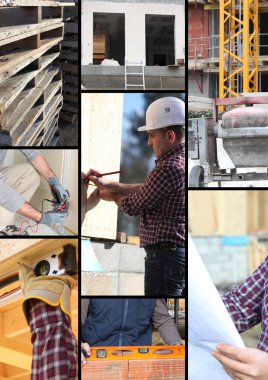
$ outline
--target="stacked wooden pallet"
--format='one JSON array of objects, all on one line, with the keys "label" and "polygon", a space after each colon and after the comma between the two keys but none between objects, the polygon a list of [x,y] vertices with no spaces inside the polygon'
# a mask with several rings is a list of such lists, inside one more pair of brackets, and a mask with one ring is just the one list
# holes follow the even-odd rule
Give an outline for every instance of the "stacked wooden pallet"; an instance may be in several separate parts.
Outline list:
[{"label": "stacked wooden pallet", "polygon": [[64,29],[63,16],[63,3],[51,0],[0,0],[0,145],[25,146],[36,146],[55,145],[55,136],[57,136],[59,113],[63,103],[62,90],[62,76],[60,68],[53,63],[60,53],[60,43],[63,38]]},{"label": "stacked wooden pallet", "polygon": [[60,118],[68,123],[68,125],[73,125],[77,122],[78,114],[78,65],[78,5],[76,0],[76,7],[66,7],[64,10],[64,39],[61,44],[61,53],[57,62],[58,66],[62,69],[63,75],[63,106],[60,113]]}]

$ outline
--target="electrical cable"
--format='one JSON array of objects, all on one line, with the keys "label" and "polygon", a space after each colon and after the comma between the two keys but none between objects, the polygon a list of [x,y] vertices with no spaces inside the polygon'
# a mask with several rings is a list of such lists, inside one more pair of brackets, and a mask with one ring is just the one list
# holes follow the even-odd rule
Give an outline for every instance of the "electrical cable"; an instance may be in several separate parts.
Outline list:
[{"label": "electrical cable", "polygon": [[[30,228],[33,233],[37,233],[38,232],[38,228],[39,222],[35,223],[36,224],[30,225],[30,224],[27,220],[23,220],[25,221],[22,221],[20,230],[20,235],[23,235],[25,233],[28,228]],[[53,201],[48,199],[43,199],[42,202],[42,206],[41,211],[43,214],[44,206],[44,202],[46,201],[51,203],[55,205],[57,203]],[[29,224],[22,232],[21,229],[22,231],[22,226],[24,223],[28,223]],[[36,227],[37,227],[35,232],[32,228],[35,227]]]}]

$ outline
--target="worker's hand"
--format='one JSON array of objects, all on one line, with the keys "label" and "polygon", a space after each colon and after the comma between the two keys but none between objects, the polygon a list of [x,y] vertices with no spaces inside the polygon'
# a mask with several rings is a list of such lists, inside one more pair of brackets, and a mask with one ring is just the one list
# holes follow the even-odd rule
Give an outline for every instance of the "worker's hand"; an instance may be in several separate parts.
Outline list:
[{"label": "worker's hand", "polygon": [[87,209],[90,210],[97,206],[101,198],[100,197],[100,191],[97,187],[90,195],[88,199],[87,200]]},{"label": "worker's hand", "polygon": [[112,201],[116,203],[119,208],[123,207],[122,206],[122,199],[125,197],[121,194],[119,194],[111,192],[107,190],[101,189],[99,189],[100,198],[103,200],[108,201]]},{"label": "worker's hand", "polygon": [[229,375],[233,380],[268,380],[268,353],[255,349],[249,348],[245,349],[236,347],[228,344],[218,344],[215,351],[212,352],[212,354],[222,365],[224,369]]},{"label": "worker's hand", "polygon": [[94,183],[98,188],[102,189],[109,190],[111,185],[113,182],[106,179],[106,178],[94,176],[95,175],[90,175],[88,178],[88,180]]},{"label": "worker's hand", "polygon": [[68,215],[68,210],[64,209],[64,210],[60,212],[56,211],[52,211],[46,212],[41,213],[41,219],[39,222],[39,224],[47,224],[47,225],[51,224],[64,223],[64,222]]},{"label": "worker's hand", "polygon": [[114,194],[108,191],[109,190],[99,189],[99,193],[100,199],[107,201],[114,201]]},{"label": "worker's hand", "polygon": [[57,177],[50,177],[49,179],[49,183],[51,190],[51,191],[53,198],[57,204],[61,204],[65,202],[68,202],[70,197],[68,190],[64,189],[64,188],[59,181]]},{"label": "worker's hand", "polygon": [[81,174],[81,178],[84,183],[88,183],[89,182],[89,178],[90,176],[94,176],[98,177],[101,176],[101,173],[93,169],[91,169],[86,173],[82,172]]},{"label": "worker's hand", "polygon": [[81,343],[81,365],[83,366],[87,364],[87,363],[84,353],[83,355],[83,350],[86,355],[86,356],[90,356],[91,354],[90,346],[86,343]]}]

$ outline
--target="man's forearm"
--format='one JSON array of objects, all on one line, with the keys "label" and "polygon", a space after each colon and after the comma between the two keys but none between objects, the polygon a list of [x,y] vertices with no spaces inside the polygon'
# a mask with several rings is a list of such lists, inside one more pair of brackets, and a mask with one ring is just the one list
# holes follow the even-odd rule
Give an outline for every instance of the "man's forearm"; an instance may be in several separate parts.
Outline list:
[{"label": "man's forearm", "polygon": [[118,207],[121,207],[122,205],[122,199],[125,197],[121,194],[118,194],[110,192],[111,191],[104,190],[100,190],[99,194],[101,199],[107,201],[112,201],[116,203]]},{"label": "man's forearm", "polygon": [[32,207],[29,203],[25,202],[23,206],[18,210],[16,211],[20,214],[26,217],[28,217],[32,219],[37,222],[39,222],[41,219],[42,215],[40,211]]},{"label": "man's forearm", "polygon": [[31,161],[32,166],[36,169],[36,171],[44,177],[47,181],[52,177],[56,177],[55,173],[53,171],[50,167],[46,159],[42,156],[39,156],[37,157]]},{"label": "man's forearm", "polygon": [[137,191],[142,185],[143,184],[132,184],[116,183],[120,186],[118,186],[118,191],[112,191],[119,194],[126,195],[131,194]]},{"label": "man's forearm", "polygon": [[120,194],[125,195],[131,194],[138,190],[142,185],[143,184],[128,184],[117,182],[110,181],[105,178],[100,177],[90,176],[89,179],[91,181],[98,187],[102,189],[107,190],[112,193]]},{"label": "man's forearm", "polygon": [[171,345],[179,344],[181,342],[181,338],[178,332],[175,324],[168,312],[167,306],[165,301],[163,300],[165,299],[157,299],[155,309],[153,314],[152,319],[154,325],[158,330],[162,338],[166,344]]}]

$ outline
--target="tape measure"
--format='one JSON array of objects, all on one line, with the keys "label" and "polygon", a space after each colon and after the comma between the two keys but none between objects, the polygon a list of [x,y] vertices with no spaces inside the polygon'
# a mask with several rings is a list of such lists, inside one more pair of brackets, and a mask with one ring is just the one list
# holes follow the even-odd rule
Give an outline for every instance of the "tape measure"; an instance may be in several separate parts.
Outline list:
[{"label": "tape measure", "polygon": [[99,347],[91,347],[91,355],[87,359],[88,362],[94,361],[115,360],[129,360],[168,359],[185,359],[185,347],[181,345],[179,346],[131,346]]}]

